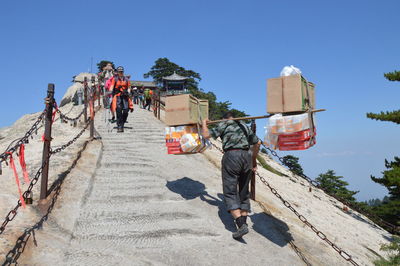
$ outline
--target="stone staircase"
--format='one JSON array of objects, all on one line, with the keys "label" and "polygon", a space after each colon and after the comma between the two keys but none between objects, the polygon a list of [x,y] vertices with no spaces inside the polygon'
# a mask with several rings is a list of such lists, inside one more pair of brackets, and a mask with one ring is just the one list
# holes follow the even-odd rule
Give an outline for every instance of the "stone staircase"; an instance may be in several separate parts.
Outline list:
[{"label": "stone staircase", "polygon": [[[124,133],[116,133],[116,129],[110,130],[110,126],[104,123],[104,113],[97,116],[96,126],[103,143],[103,151],[100,166],[96,172],[89,190],[85,197],[68,245],[64,250],[64,257],[56,264],[75,265],[304,265],[279,234],[268,229],[268,218],[263,214],[257,217],[257,223],[264,223],[265,229],[253,230],[240,242],[232,239],[231,233],[234,229],[234,225],[222,202],[219,170],[202,155],[167,155],[164,145],[164,125],[153,117],[151,112],[137,108],[134,112],[129,114],[128,122]],[[256,217],[250,221],[250,229]],[[272,235],[276,241],[269,241]]]}]

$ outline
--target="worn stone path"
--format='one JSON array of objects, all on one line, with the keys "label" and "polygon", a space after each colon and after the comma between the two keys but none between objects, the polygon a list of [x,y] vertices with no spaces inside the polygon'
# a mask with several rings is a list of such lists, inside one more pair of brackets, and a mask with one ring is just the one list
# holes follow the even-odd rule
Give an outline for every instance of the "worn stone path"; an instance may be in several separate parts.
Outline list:
[{"label": "worn stone path", "polygon": [[286,239],[277,231],[270,227],[271,222],[266,215],[258,213],[249,221],[251,231],[242,242],[232,240],[231,233],[234,228],[232,220],[224,208],[220,194],[220,171],[202,155],[167,155],[163,139],[164,125],[153,117],[151,112],[136,108],[130,116],[124,133],[109,132],[109,128],[102,121],[104,117],[98,116],[96,123],[98,132],[102,136],[103,152],[100,166],[96,171],[93,181],[82,206],[68,245],[63,251],[64,255],[56,264],[73,265],[305,265],[289,247]]}]

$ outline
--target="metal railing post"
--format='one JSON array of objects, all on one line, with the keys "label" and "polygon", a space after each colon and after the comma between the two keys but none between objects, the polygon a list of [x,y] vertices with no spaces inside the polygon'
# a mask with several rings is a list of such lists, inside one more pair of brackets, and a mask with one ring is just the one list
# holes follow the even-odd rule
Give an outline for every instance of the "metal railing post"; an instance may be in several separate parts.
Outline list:
[{"label": "metal railing post", "polygon": [[98,80],[97,91],[98,103],[98,107],[102,106],[101,105],[101,100],[100,102],[101,94],[101,88],[100,83]]},{"label": "metal railing post", "polygon": [[55,88],[54,84],[48,84],[46,103],[45,126],[43,151],[42,156],[42,165],[44,165],[42,173],[41,184],[40,199],[45,199],[47,196],[48,181],[49,161],[50,149],[50,145],[52,138],[51,139],[52,123],[52,119],[54,102],[54,92]]},{"label": "metal railing post", "polygon": [[89,102],[90,106],[91,104],[90,123],[90,138],[93,139],[94,137],[94,119],[95,113],[94,106],[95,98],[94,98],[96,94],[95,78],[96,77],[92,76],[91,81],[91,92],[90,90],[91,99]]},{"label": "metal railing post", "polygon": [[86,124],[88,120],[87,113],[87,107],[88,103],[87,90],[87,77],[84,77],[84,84],[83,82],[84,86],[84,121]]},{"label": "metal railing post", "polygon": [[160,120],[160,116],[161,104],[161,97],[160,90],[158,90],[157,96],[158,100],[157,111],[157,116],[158,120]]},{"label": "metal railing post", "polygon": [[[255,200],[256,194],[256,185],[255,172],[252,172],[251,180],[250,185],[250,198],[253,200]],[[251,130],[252,130],[255,135],[256,133],[256,125],[255,120],[252,120],[251,125]],[[253,163],[253,167],[257,166],[257,159],[255,158],[252,163]]]}]

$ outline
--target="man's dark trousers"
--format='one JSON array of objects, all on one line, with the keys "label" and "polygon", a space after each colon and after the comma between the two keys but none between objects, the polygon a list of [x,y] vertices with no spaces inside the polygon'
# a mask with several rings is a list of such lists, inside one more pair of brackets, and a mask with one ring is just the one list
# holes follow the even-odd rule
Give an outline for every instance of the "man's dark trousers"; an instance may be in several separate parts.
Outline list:
[{"label": "man's dark trousers", "polygon": [[151,102],[151,98],[149,99],[145,99],[146,103],[144,107],[145,110],[148,106],[148,108],[149,112],[150,110]]},{"label": "man's dark trousers", "polygon": [[232,210],[239,209],[250,212],[250,199],[249,184],[251,179],[252,169],[252,159],[251,153],[247,150],[229,150],[224,153],[222,160],[222,177],[224,200],[228,211]]},{"label": "man's dark trousers", "polygon": [[116,116],[117,114],[117,124],[118,128],[123,128],[128,116],[129,109],[129,105],[128,98],[129,97],[119,96],[117,98]]}]

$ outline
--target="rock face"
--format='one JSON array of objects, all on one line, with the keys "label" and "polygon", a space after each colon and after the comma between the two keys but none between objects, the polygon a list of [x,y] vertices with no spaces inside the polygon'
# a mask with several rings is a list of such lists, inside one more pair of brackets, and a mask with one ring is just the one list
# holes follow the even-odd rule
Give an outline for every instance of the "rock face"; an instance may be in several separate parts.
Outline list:
[{"label": "rock face", "polygon": [[[53,211],[43,229],[36,231],[36,247],[31,240],[19,263],[34,265],[236,265],[336,265],[347,265],[346,261],[294,215],[261,181],[257,180],[256,202],[252,202],[253,211],[249,220],[250,233],[244,237],[244,241],[234,241],[231,236],[235,224],[224,206],[221,193],[221,182],[219,166],[222,155],[215,148],[203,154],[189,155],[167,155],[164,145],[164,124],[153,117],[153,113],[137,108],[129,117],[125,133],[119,134],[106,121],[102,110],[96,117],[96,128],[101,137],[102,150],[98,148],[98,142],[90,143],[78,164],[67,176]],[[265,157],[269,164],[287,176],[279,176],[259,167],[260,174],[301,214],[332,241],[351,255],[359,265],[371,265],[376,253],[386,256],[379,249],[379,244],[387,242],[392,236],[356,212],[344,212],[340,203],[316,189],[309,192],[308,185],[300,178],[292,175],[285,169],[269,158]],[[12,228],[15,235],[8,235],[8,239],[16,238],[29,223],[33,223],[41,215],[32,212],[28,222],[14,224]],[[0,259],[6,251],[5,247],[0,253]],[[0,204],[0,211],[5,211]],[[11,245],[9,240],[6,247]]]},{"label": "rock face", "polygon": [[[28,205],[26,209],[19,208],[18,214],[12,222],[10,222],[3,234],[0,235],[0,262],[3,262],[5,254],[14,246],[17,239],[23,232],[27,228],[31,226],[42,217],[37,204],[40,193],[40,179],[33,189],[33,195],[34,205]],[[88,139],[88,132],[85,132],[75,143],[63,151],[52,156],[50,160],[49,183],[49,188],[66,172],[77,155],[78,151],[82,149],[83,145]],[[0,177],[0,218],[4,219],[8,212],[16,206],[19,197],[14,176],[11,168],[2,162],[3,173]],[[10,127],[0,129],[0,135],[2,138],[0,141],[0,148],[1,152],[5,151],[9,144],[15,140],[24,136],[40,115],[42,113],[34,113],[22,117]],[[25,158],[29,177],[33,178],[40,166],[42,161],[42,153],[43,147],[42,136],[44,129],[43,123],[40,123],[37,134],[33,134],[33,138],[29,140],[29,144],[25,144]],[[53,139],[51,144],[52,148],[56,148],[68,142],[82,130],[82,122],[78,123],[78,127],[73,127],[68,124],[62,124],[57,116],[53,125],[52,135]],[[71,117],[75,117],[82,110],[82,106],[74,106],[70,103],[59,109],[65,114]],[[21,182],[22,191],[26,190],[29,184],[24,184],[17,154],[13,153],[17,169]]]},{"label": "rock face", "polygon": [[78,90],[83,90],[83,84],[85,77],[86,77],[88,81],[91,81],[91,79],[94,75],[95,79],[95,80],[97,84],[97,75],[96,75],[89,73],[80,73],[79,75],[75,76],[73,82],[75,83],[68,88],[61,101],[60,106],[63,106],[73,101],[74,97]]}]

